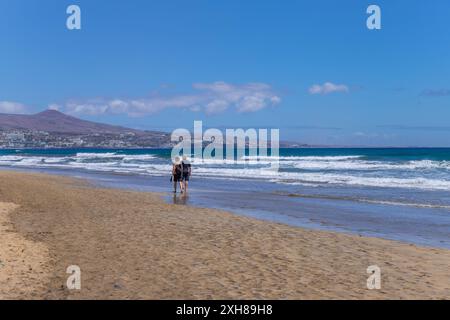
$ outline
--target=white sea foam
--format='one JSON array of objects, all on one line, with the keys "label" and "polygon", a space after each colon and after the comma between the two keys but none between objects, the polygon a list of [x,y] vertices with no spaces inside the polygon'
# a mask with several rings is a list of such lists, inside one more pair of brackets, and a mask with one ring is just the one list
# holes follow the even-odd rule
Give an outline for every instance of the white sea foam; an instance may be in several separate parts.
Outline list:
[{"label": "white sea foam", "polygon": [[295,178],[292,175],[273,180],[272,181],[280,183],[307,184],[330,184],[347,185],[394,188],[413,188],[429,190],[450,190],[450,181],[446,180],[422,178],[404,178],[382,177],[365,177],[352,175],[338,174],[324,174],[304,173],[302,174],[297,174]]},{"label": "white sea foam", "polygon": [[123,155],[123,160],[127,161],[140,160],[140,161],[149,160],[155,159],[157,157],[154,155]]},{"label": "white sea foam", "polygon": [[241,158],[244,160],[257,160],[280,161],[278,160],[285,161],[283,160],[292,161],[296,161],[294,160],[300,161],[304,160],[315,161],[338,161],[354,159],[360,159],[364,157],[360,155],[356,155],[354,156],[245,156]]},{"label": "white sea foam", "polygon": [[394,201],[373,200],[365,199],[357,199],[357,201],[375,204],[389,205],[400,206],[414,207],[423,208],[431,208],[446,209],[450,209],[450,206],[446,205],[433,204],[413,203]]},{"label": "white sea foam", "polygon": [[23,159],[25,157],[19,156],[0,156],[0,161],[19,161]]},{"label": "white sea foam", "polygon": [[[378,161],[369,161],[360,156],[324,156],[288,157],[244,157],[238,161],[209,159],[193,161],[195,176],[228,179],[260,179],[277,183],[300,184],[313,186],[328,185],[341,185],[400,188],[413,188],[427,190],[450,190],[450,161],[419,160],[398,162]],[[135,155],[123,153],[103,152],[105,153],[79,153],[75,155],[62,157],[9,155],[0,156],[0,166],[39,168],[77,169],[90,171],[113,172],[162,176],[169,174],[171,170],[170,159],[159,157],[153,154],[141,154]],[[279,161],[281,171],[271,170],[270,164]]]},{"label": "white sea foam", "polygon": [[298,169],[309,170],[307,169],[320,170],[416,170],[421,169],[425,170],[430,169],[439,169],[450,170],[450,162],[446,161],[433,161],[429,160],[411,161],[398,163],[392,162],[370,161],[339,161],[335,162],[331,161],[301,161],[293,163],[293,166]]},{"label": "white sea foam", "polygon": [[68,159],[64,157],[56,157],[52,158],[48,157],[50,158],[45,158],[43,159],[44,163],[55,164],[61,163],[66,161]]},{"label": "white sea foam", "polygon": [[125,156],[115,153],[77,153],[76,156],[76,158],[122,158]]},{"label": "white sea foam", "polygon": [[218,159],[208,158],[204,158],[202,159],[192,159],[191,163],[197,165],[269,165],[276,162],[276,160],[270,160],[264,161],[266,160],[246,159],[237,160],[229,159]]}]

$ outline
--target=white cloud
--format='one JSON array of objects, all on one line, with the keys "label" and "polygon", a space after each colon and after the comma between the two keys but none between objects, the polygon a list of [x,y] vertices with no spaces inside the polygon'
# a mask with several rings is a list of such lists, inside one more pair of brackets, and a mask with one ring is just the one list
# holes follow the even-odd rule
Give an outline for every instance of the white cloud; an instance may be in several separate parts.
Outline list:
[{"label": "white cloud", "polygon": [[61,108],[62,107],[56,104],[51,104],[48,106],[48,110],[52,110],[59,111]]},{"label": "white cloud", "polygon": [[350,88],[346,85],[342,84],[336,84],[329,82],[327,82],[322,85],[315,84],[309,88],[309,93],[313,95],[322,94],[320,95],[325,95],[337,92],[341,92],[348,93]]},{"label": "white cloud", "polygon": [[220,100],[216,99],[218,100],[214,100],[206,105],[205,110],[206,113],[209,114],[217,114],[225,111],[229,106],[229,102],[225,100]]},{"label": "white cloud", "polygon": [[263,109],[269,106],[277,105],[281,102],[281,98],[275,94],[273,89],[269,85],[262,83],[251,83],[240,85],[236,85],[223,82],[216,82],[212,83],[196,83],[192,86],[195,91],[191,94],[165,96],[160,94],[156,94],[148,98],[132,99],[95,99],[79,102],[72,101],[65,104],[64,108],[66,112],[73,114],[86,114],[90,115],[111,114],[126,114],[130,116],[141,116],[156,113],[169,108],[178,108],[188,110],[194,112],[204,112],[207,114],[218,114],[232,108],[241,113],[248,112],[255,112]]},{"label": "white cloud", "polygon": [[0,101],[0,113],[18,114],[22,114],[26,113],[27,109],[23,104],[15,102],[5,101]]}]

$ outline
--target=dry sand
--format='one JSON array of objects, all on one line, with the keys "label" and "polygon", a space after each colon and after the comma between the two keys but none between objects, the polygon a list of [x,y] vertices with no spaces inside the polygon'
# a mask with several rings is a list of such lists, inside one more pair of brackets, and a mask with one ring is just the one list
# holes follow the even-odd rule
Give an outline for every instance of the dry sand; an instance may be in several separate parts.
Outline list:
[{"label": "dry sand", "polygon": [[49,257],[49,252],[46,246],[42,243],[28,240],[23,236],[13,231],[13,227],[10,221],[9,216],[13,210],[17,209],[16,205],[8,203],[0,203],[0,300],[9,299],[17,299],[23,297],[40,298],[39,293],[43,291],[49,279],[50,270]]},{"label": "dry sand", "polygon": [[[392,241],[327,232],[305,230],[243,217],[220,211],[167,204],[156,194],[94,188],[84,181],[44,175],[0,172],[0,261],[0,298],[43,299],[328,299],[450,299],[450,250],[424,248]],[[65,285],[68,276],[65,269],[70,265],[78,265],[81,269],[82,290],[77,291],[68,290]],[[382,273],[382,290],[368,290],[366,268],[371,265],[379,265]]]}]

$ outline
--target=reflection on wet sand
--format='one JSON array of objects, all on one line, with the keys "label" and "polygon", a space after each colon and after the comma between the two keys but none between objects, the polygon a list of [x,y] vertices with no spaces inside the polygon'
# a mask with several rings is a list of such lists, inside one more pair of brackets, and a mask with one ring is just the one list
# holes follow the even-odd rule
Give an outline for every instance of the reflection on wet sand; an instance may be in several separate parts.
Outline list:
[{"label": "reflection on wet sand", "polygon": [[189,197],[185,194],[183,194],[179,195],[175,194],[173,196],[173,204],[180,205],[187,205],[188,203],[188,199]]}]

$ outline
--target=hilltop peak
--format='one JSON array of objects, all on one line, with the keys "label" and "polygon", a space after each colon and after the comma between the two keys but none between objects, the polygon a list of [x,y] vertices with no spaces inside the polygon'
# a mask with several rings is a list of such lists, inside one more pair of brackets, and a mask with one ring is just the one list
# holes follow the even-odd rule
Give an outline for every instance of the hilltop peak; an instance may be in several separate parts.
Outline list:
[{"label": "hilltop peak", "polygon": [[45,110],[36,114],[36,116],[67,116],[67,115],[57,110],[52,109],[49,109]]}]

